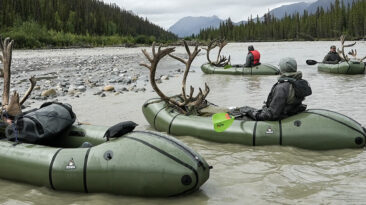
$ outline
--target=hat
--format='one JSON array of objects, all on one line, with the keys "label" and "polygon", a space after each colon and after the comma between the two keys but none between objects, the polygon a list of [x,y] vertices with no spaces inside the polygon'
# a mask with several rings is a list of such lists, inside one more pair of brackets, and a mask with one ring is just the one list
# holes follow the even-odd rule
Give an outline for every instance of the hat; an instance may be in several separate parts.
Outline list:
[{"label": "hat", "polygon": [[297,63],[295,59],[290,57],[286,57],[288,58],[282,58],[280,61],[279,65],[281,73],[288,73],[297,72]]},{"label": "hat", "polygon": [[330,48],[330,49],[334,49],[332,48],[336,49],[336,46],[334,45],[333,44]]},{"label": "hat", "polygon": [[248,47],[248,51],[254,51],[254,49],[253,45],[249,45]]}]

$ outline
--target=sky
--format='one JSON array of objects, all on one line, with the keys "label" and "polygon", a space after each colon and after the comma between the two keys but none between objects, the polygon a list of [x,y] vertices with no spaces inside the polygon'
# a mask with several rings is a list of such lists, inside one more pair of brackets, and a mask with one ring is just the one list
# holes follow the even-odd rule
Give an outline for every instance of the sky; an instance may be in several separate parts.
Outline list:
[{"label": "sky", "polygon": [[283,5],[300,2],[312,2],[316,0],[102,0],[106,3],[114,3],[123,9],[130,10],[141,17],[146,17],[151,22],[167,29],[180,19],[187,16],[211,16],[215,15],[222,19],[226,19],[230,17],[232,21],[237,22],[248,19],[248,17],[252,14],[254,18],[257,14],[261,17],[269,10]]}]

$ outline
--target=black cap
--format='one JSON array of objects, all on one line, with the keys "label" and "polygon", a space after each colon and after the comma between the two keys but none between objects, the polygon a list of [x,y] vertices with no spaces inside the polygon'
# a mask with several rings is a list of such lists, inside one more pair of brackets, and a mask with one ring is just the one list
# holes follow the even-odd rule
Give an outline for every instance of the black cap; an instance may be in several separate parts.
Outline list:
[{"label": "black cap", "polygon": [[253,45],[249,45],[248,48],[249,51],[253,51],[254,49]]}]

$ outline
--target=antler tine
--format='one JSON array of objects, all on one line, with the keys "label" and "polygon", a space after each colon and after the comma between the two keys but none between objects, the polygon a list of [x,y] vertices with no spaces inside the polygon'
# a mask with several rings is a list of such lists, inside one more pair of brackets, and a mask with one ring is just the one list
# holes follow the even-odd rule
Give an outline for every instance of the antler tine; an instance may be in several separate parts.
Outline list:
[{"label": "antler tine", "polygon": [[3,50],[4,50],[4,44],[3,46],[4,41],[3,43],[3,39],[0,35],[0,49]]},{"label": "antler tine", "polygon": [[352,55],[355,59],[357,55],[357,50],[355,49],[356,50],[351,49],[351,50],[348,54]]},{"label": "antler tine", "polygon": [[27,91],[23,98],[21,99],[19,104],[22,105],[23,105],[23,104],[27,99],[31,93],[36,84],[37,80],[36,80],[35,76],[32,76],[29,80],[31,84],[31,86]]},{"label": "antler tine", "polygon": [[201,50],[202,49],[198,49],[198,44],[196,44],[194,51],[192,55],[193,59],[196,57]]},{"label": "antler tine", "polygon": [[187,52],[188,56],[191,56],[191,54],[188,44],[184,39],[183,42],[183,43]]},{"label": "antler tine", "polygon": [[150,56],[146,50],[147,49],[142,49],[142,51],[143,53],[150,63],[154,62],[153,61],[153,60]]},{"label": "antler tine", "polygon": [[12,96],[11,96],[9,105],[6,106],[6,109],[9,114],[13,116],[16,116],[22,113],[21,108],[19,101],[19,94],[15,91],[14,91]]},{"label": "antler tine", "polygon": [[161,45],[159,45],[158,48],[158,53],[161,53]]},{"label": "antler tine", "polygon": [[360,58],[360,62],[361,62],[366,59],[366,56],[361,59]]},{"label": "antler tine", "polygon": [[[3,68],[2,72],[4,77],[4,86],[2,100],[2,105],[5,106],[9,105],[10,86],[10,82],[11,74],[10,70],[12,57],[12,49],[13,41],[11,41],[10,42],[10,38],[6,37],[4,41],[1,41],[1,48],[3,56],[2,55]],[[20,101],[12,101],[17,103]],[[6,107],[7,110],[9,109]]]},{"label": "antler tine", "polygon": [[354,42],[354,43],[346,45],[343,46],[345,47],[350,47],[354,46],[357,42]]},{"label": "antler tine", "polygon": [[341,35],[340,38],[341,44],[344,45],[345,40],[345,36],[343,35]]},{"label": "antler tine", "polygon": [[152,52],[154,59],[156,57],[156,53],[155,48],[156,43],[154,42],[153,41],[152,48]]},{"label": "antler tine", "polygon": [[187,62],[181,58],[178,57],[171,54],[169,54],[169,56],[183,63],[183,64],[187,64]]}]

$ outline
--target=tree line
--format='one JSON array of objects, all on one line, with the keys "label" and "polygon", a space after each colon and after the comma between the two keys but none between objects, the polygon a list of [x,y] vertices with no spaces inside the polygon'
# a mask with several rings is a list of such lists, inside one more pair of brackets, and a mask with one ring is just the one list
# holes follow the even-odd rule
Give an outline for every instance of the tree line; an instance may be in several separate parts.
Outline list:
[{"label": "tree line", "polygon": [[[35,40],[42,44],[65,42],[67,44],[67,39],[83,41],[101,41],[102,43],[106,40],[116,41],[119,37],[125,41],[133,39],[133,41],[142,42],[154,40],[166,42],[167,41],[173,41],[177,39],[175,35],[154,24],[149,21],[119,7],[115,4],[106,4],[99,0],[4,0],[0,0],[0,26],[2,35],[6,34],[21,42],[17,43],[19,48],[22,41]],[[28,33],[32,31],[40,29],[44,36],[34,33]],[[28,38],[25,34],[33,35],[32,39],[26,39]],[[113,36],[112,40],[109,38]]]},{"label": "tree line", "polygon": [[261,20],[258,16],[255,18],[250,17],[246,24],[234,25],[230,18],[225,22],[221,23],[218,29],[210,28],[204,29],[195,37],[202,40],[210,40],[219,38],[234,41],[262,41],[285,40],[311,40],[334,39],[343,34],[347,35],[349,38],[358,39],[366,38],[366,1],[358,1],[345,5],[342,1],[336,0],[330,7],[330,9],[326,11],[320,6],[314,14],[310,14],[306,11],[302,14],[297,13],[292,15],[287,15],[281,19],[276,18],[268,12]]}]

